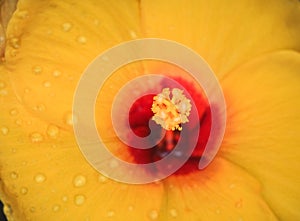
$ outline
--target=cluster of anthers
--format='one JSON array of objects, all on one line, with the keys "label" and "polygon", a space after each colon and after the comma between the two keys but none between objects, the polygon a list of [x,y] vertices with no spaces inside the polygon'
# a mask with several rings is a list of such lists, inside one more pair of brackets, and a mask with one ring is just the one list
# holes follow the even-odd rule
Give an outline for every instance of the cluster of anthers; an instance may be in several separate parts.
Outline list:
[{"label": "cluster of anthers", "polygon": [[191,108],[191,104],[189,99],[187,99],[183,93],[183,91],[177,88],[172,89],[172,98],[170,98],[170,88],[164,88],[162,92],[153,97],[153,102],[151,110],[155,114],[152,118],[157,124],[161,125],[164,129],[169,130],[173,130],[171,131],[177,130],[181,131],[182,129],[181,124],[188,122],[188,117],[190,114]]}]

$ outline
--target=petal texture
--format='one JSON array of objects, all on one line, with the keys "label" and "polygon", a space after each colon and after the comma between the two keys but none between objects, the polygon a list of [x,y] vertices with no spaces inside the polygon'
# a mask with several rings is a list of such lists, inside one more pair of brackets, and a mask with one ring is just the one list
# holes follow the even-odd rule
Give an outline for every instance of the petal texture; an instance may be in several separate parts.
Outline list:
[{"label": "petal texture", "polygon": [[299,186],[300,180],[298,175],[300,171],[299,161],[300,157],[299,147],[300,119],[299,115],[300,105],[300,57],[299,53],[288,51],[282,51],[262,56],[244,65],[228,75],[222,82],[223,87],[227,94],[228,102],[228,136],[225,136],[224,145],[221,149],[222,155],[244,168],[257,178],[262,184],[262,193],[279,218],[283,220],[298,220],[300,216],[298,208],[300,201],[300,190]]},{"label": "petal texture", "polygon": [[146,185],[127,185],[116,182],[102,176],[88,164],[77,146],[73,133],[57,125],[42,120],[34,116],[23,107],[16,98],[8,80],[8,76],[1,67],[1,73],[0,80],[1,90],[0,103],[6,105],[1,105],[0,126],[0,196],[5,204],[5,211],[9,220],[74,220],[122,220],[126,217],[131,220],[148,220],[151,215],[160,208],[164,193],[162,184],[158,183]]},{"label": "petal texture", "polygon": [[221,158],[217,157],[209,167],[203,171],[199,171],[183,177],[177,176],[173,176],[167,179],[165,187],[167,193],[164,206],[162,210],[163,216],[161,220],[174,220],[175,217],[179,220],[255,220],[277,220],[270,208],[261,195],[261,185],[251,176],[245,171],[233,164]]},{"label": "petal texture", "polygon": [[299,1],[285,1],[281,0],[271,1],[240,1],[236,0],[224,1],[215,0],[211,1],[187,1],[179,0],[168,2],[146,0],[141,2],[141,15],[143,31],[146,36],[150,37],[171,39],[186,45],[190,47],[202,56],[211,66],[219,78],[235,67],[256,56],[266,52],[284,48],[300,49],[300,43],[299,39],[300,33],[300,5]]},{"label": "petal texture", "polygon": [[80,77],[82,73],[87,66],[94,58],[105,50],[121,42],[135,38],[139,34],[138,9],[138,4],[134,1],[125,2],[116,0],[113,4],[105,1],[86,1],[82,2],[74,1],[38,1],[25,0],[19,2],[18,8],[9,24],[7,33],[9,45],[6,51],[6,60],[7,66],[12,72],[11,77],[14,87],[19,99],[26,107],[30,111],[42,118],[66,128],[70,128],[68,124],[69,114],[71,112],[73,95]]}]

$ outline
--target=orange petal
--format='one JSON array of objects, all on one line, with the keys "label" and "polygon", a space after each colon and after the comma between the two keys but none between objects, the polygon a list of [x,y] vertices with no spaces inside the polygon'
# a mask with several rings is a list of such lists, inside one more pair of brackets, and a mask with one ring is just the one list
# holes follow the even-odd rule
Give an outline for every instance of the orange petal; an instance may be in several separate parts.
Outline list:
[{"label": "orange petal", "polygon": [[286,48],[300,49],[300,4],[298,0],[286,1],[277,0],[271,2],[255,0],[238,1],[240,0],[226,1],[210,0],[212,1],[198,0],[189,1],[179,0],[170,2],[164,1],[143,0],[141,3],[141,13],[142,25],[144,33],[147,37],[164,38],[174,40],[190,47],[202,56],[211,66],[218,76],[220,78],[230,70],[252,58],[261,54],[279,49]]},{"label": "orange petal", "polygon": [[162,216],[160,220],[171,220],[175,219],[182,220],[276,220],[276,217],[261,195],[261,184],[244,170],[225,160],[218,157],[203,171],[199,171],[186,176],[172,176],[167,179],[165,183],[166,197],[161,212]]},{"label": "orange petal", "polygon": [[119,183],[102,176],[89,165],[79,150],[72,132],[65,130],[58,125],[46,122],[34,116],[20,104],[11,87],[7,72],[0,66],[1,70],[0,81],[0,101],[1,105],[0,126],[0,137],[1,141],[0,150],[0,198],[4,202],[6,215],[11,220],[24,220],[28,219],[37,220],[112,220],[122,220],[126,217],[131,220],[145,220],[161,207],[163,192],[163,187],[161,183],[142,185],[128,185]]},{"label": "orange petal", "polygon": [[222,155],[236,164],[244,168],[262,183],[262,194],[280,220],[296,220],[300,218],[299,206],[300,200],[299,176],[300,170],[299,162],[300,156],[299,146],[300,120],[299,114],[300,106],[300,57],[299,53],[291,51],[283,51],[264,55],[249,62],[228,75],[222,82],[223,87],[226,92],[228,103],[228,135],[224,139],[224,144],[221,149]]},{"label": "orange petal", "polygon": [[9,43],[6,52],[6,65],[12,71],[11,78],[16,92],[19,98],[29,111],[36,115],[48,121],[70,129],[70,114],[72,107],[72,100],[78,81],[87,65],[98,55],[107,49],[121,42],[135,38],[139,35],[138,9],[138,5],[136,1],[111,3],[95,1],[38,1],[26,0],[19,2],[17,10],[9,24],[7,34]]}]

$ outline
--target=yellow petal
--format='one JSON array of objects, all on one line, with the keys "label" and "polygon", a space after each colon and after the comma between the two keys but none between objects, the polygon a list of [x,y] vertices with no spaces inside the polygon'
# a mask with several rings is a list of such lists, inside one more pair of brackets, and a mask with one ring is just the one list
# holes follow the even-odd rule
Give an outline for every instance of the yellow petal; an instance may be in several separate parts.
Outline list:
[{"label": "yellow petal", "polygon": [[300,154],[299,148],[300,140],[299,136],[300,130],[300,119],[299,115],[300,105],[300,57],[299,53],[291,51],[283,51],[275,53],[267,54],[251,61],[228,75],[222,82],[227,99],[228,105],[228,133],[224,140],[224,145],[221,149],[223,155],[227,158],[246,169],[262,183],[262,193],[277,216],[282,220],[296,220],[300,218],[299,208],[300,198],[299,178],[300,168],[299,164]]},{"label": "yellow petal", "polygon": [[150,215],[161,207],[163,192],[163,187],[160,183],[145,185],[127,185],[116,182],[102,176],[87,163],[77,146],[73,133],[64,129],[58,125],[49,123],[33,116],[19,103],[10,85],[7,72],[1,65],[0,86],[0,101],[1,105],[0,126],[0,138],[1,142],[0,149],[0,197],[5,204],[7,217],[11,220],[83,220],[122,220],[126,217],[131,220],[147,220]]},{"label": "yellow petal", "polygon": [[70,118],[70,114],[74,92],[79,79],[82,73],[87,66],[94,58],[105,50],[121,42],[135,38],[139,35],[138,9],[138,5],[136,1],[118,1],[112,2],[100,1],[39,1],[25,0],[19,2],[17,10],[9,24],[7,33],[9,46],[6,51],[6,65],[12,71],[11,78],[16,92],[19,98],[29,111],[40,117],[65,128],[69,128]]},{"label": "yellow petal", "polygon": [[141,2],[141,15],[143,31],[146,36],[150,37],[171,39],[187,45],[196,51],[211,65],[213,69],[220,78],[231,69],[260,54],[284,48],[291,48],[300,49],[300,5],[299,1],[286,1],[276,0],[271,2],[258,0],[256,1],[249,0],[243,1],[236,0],[228,1],[222,1],[214,0],[210,1],[200,0],[189,1],[179,0],[170,2],[162,1],[145,0]]},{"label": "yellow petal", "polygon": [[251,176],[245,171],[225,160],[217,157],[210,166],[203,171],[194,172],[189,175],[179,176],[172,176],[168,178],[165,184],[165,188],[167,192],[167,196],[162,212],[162,220],[172,220],[176,218],[179,220],[277,220],[272,211],[261,195],[261,185]]}]

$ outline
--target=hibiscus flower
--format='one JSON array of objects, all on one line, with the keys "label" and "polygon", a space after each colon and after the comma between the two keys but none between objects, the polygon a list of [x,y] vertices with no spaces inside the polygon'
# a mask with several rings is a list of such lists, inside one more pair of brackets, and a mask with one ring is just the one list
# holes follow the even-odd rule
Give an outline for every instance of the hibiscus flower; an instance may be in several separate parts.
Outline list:
[{"label": "hibiscus flower", "polygon": [[[300,2],[295,0],[252,1],[222,0],[202,1],[95,1],[91,0],[81,1],[46,1],[20,0],[14,13],[7,26],[5,53],[0,69],[0,101],[1,105],[0,128],[0,197],[4,204],[4,210],[8,220],[190,220],[300,220],[299,156],[299,148],[300,68]],[[186,164],[174,174],[157,182],[137,185],[121,183],[102,175],[90,165],[78,147],[73,130],[77,116],[72,113],[73,96],[83,72],[96,56],[120,43],[139,38],[159,38],[175,41],[190,48],[202,56],[213,70],[221,85],[227,103],[227,121],[226,132],[218,153],[206,168],[199,170],[197,166],[208,138],[211,127],[210,107],[201,88],[197,86],[185,71],[175,66],[159,61],[140,61],[131,63],[117,70],[105,83],[97,98],[95,119],[99,132],[109,144],[110,151],[125,160],[138,163],[151,162],[162,158],[173,149],[185,125],[190,130],[193,119],[174,127],[153,150],[135,151],[121,142],[114,134],[111,121],[108,114],[115,95],[128,81],[146,74],[161,73],[188,88],[184,93],[187,100],[194,100],[195,105],[191,105],[191,113],[197,107],[197,112],[202,119],[196,147]],[[136,135],[145,136],[149,132],[145,122],[151,118],[162,110],[162,106],[152,102],[168,90],[162,90],[158,93],[142,97],[131,106],[130,114],[126,115]],[[163,82],[158,86],[149,84],[137,84],[135,92],[150,87],[164,89],[169,88]],[[132,93],[124,93],[123,98],[131,97]],[[174,141],[170,146],[167,137]]]}]

